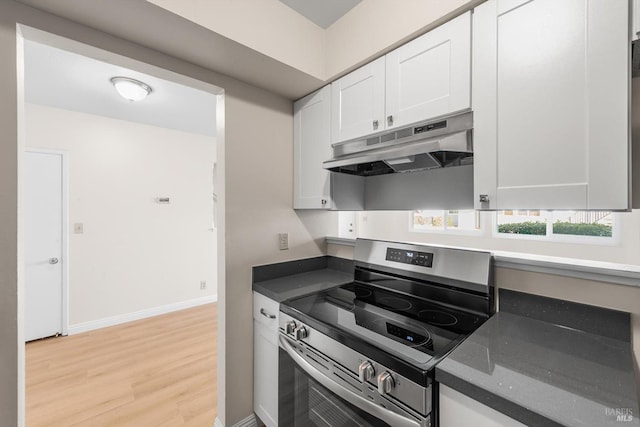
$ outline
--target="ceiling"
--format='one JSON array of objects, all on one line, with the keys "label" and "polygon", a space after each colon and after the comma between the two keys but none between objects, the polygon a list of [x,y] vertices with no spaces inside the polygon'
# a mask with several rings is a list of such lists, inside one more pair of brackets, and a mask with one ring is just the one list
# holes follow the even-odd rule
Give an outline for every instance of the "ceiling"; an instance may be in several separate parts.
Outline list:
[{"label": "ceiling", "polygon": [[359,3],[363,0],[323,0],[319,1],[301,0],[280,0],[280,1],[319,26],[325,29],[329,27]]},{"label": "ceiling", "polygon": [[[143,0],[61,0],[57,1],[43,0],[16,0],[20,3],[93,28],[106,33],[158,51],[210,70],[215,71],[292,99],[296,99],[322,86],[325,82],[254,50]],[[64,31],[57,31],[60,36],[74,38],[73,33],[69,34]],[[64,28],[64,21],[60,21],[60,28]],[[166,29],[171,29],[169,37]]]},{"label": "ceiling", "polygon": [[[216,132],[216,98],[213,94],[114,65],[64,50],[52,47],[25,39],[25,98],[27,102],[98,115],[209,136],[215,136]],[[130,77],[142,81],[152,87],[153,91],[146,99],[138,102],[130,102],[119,96],[109,79],[116,76]]]}]

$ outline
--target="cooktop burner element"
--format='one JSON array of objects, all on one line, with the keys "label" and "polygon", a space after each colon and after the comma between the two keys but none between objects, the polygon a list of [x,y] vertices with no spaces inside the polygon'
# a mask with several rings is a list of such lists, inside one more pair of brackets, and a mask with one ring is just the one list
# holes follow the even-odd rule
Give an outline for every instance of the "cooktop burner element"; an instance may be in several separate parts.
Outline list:
[{"label": "cooktop burner element", "polygon": [[366,298],[372,295],[372,291],[366,288],[362,287],[358,287],[355,289],[355,293],[358,298]]},{"label": "cooktop burner element", "polygon": [[382,297],[377,300],[378,305],[392,310],[403,311],[409,310],[412,308],[412,304],[408,300],[398,297],[393,297],[390,296],[386,297]]},{"label": "cooktop burner element", "polygon": [[[463,333],[473,330],[479,325],[479,319],[477,315],[459,311],[447,305],[440,305],[432,301],[412,295],[403,295],[386,288],[382,288],[361,282],[355,282],[339,287],[344,291],[353,292],[357,300],[400,314],[404,315],[437,327],[451,327],[458,332]],[[400,283],[396,278],[396,284]],[[390,285],[390,281],[385,284]]]},{"label": "cooktop burner element", "polygon": [[434,310],[421,310],[418,314],[420,318],[424,320],[430,324],[438,326],[452,326],[458,324],[458,319],[454,315],[440,311]]}]

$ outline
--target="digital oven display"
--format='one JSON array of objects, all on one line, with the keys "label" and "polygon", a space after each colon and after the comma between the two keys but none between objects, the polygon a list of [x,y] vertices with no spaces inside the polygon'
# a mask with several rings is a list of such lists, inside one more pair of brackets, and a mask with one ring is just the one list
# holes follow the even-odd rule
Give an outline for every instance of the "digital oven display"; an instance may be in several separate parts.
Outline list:
[{"label": "digital oven display", "polygon": [[401,327],[388,323],[387,324],[387,332],[409,343],[418,345],[426,341],[426,336],[418,334]]},{"label": "digital oven display", "polygon": [[392,248],[387,248],[385,260],[431,268],[433,264],[433,253],[421,252],[416,251]]}]

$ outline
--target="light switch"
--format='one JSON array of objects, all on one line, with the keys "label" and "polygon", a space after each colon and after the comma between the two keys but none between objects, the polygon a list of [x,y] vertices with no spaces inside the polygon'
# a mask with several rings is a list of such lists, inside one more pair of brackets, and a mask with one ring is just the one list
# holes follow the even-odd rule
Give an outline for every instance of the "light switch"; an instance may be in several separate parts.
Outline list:
[{"label": "light switch", "polygon": [[77,234],[83,234],[84,232],[83,223],[75,223],[74,226],[74,233]]},{"label": "light switch", "polygon": [[279,233],[279,249],[282,250],[288,250],[289,248],[289,238],[288,233]]}]

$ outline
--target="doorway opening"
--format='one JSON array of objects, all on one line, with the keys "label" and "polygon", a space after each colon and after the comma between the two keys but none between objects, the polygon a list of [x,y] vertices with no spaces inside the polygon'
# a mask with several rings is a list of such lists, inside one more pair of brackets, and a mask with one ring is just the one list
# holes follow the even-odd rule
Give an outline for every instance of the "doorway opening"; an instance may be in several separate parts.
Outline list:
[{"label": "doorway opening", "polygon": [[[47,299],[39,289],[32,292],[35,302],[60,312],[62,337],[27,344],[26,355],[26,421],[31,426],[70,420],[106,423],[128,418],[146,408],[151,414],[180,417],[210,416],[211,397],[217,390],[215,370],[197,369],[206,379],[194,374],[188,383],[188,370],[216,357],[218,259],[223,258],[216,215],[220,198],[214,185],[224,177],[215,177],[220,162],[215,154],[219,143],[224,91],[212,85],[31,28],[23,27],[24,87],[22,138],[26,150],[44,150],[63,152],[68,161],[68,210],[58,218],[49,216],[51,209],[34,209],[61,226],[61,232],[68,240],[68,250],[37,260],[67,271],[68,290]],[[112,77],[125,77],[145,82],[151,90],[146,100],[134,102],[120,98],[112,83]],[[25,253],[42,244],[43,232],[36,232],[23,217]],[[30,291],[35,289],[32,274],[25,274],[25,310],[22,321],[28,326],[33,313]],[[155,406],[154,396],[165,399],[168,392],[181,400],[171,404],[171,415]],[[40,181],[23,188],[24,200],[29,200],[29,192],[48,179],[39,176]],[[193,389],[196,382],[201,388],[201,395],[186,399],[184,389]],[[27,340],[59,334],[46,329],[36,334],[25,334]],[[117,351],[108,357],[106,351],[93,352],[100,344]],[[23,177],[27,167],[25,150],[22,165]],[[206,345],[199,348],[194,344],[203,338]],[[140,418],[148,425],[153,424],[153,418]],[[97,396],[94,390],[105,390],[104,396]],[[61,411],[61,402],[72,411]],[[181,379],[174,376],[176,371],[182,371]],[[71,379],[84,379],[74,385]]]}]

